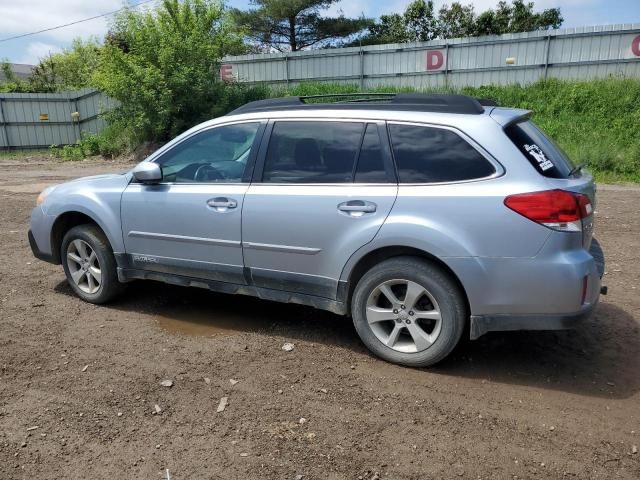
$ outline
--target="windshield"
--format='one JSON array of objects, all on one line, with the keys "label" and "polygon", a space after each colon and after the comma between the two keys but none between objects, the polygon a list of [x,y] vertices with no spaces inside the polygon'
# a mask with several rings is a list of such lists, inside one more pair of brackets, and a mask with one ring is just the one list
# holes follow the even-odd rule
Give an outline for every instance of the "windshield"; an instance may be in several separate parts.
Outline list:
[{"label": "windshield", "polygon": [[518,148],[540,174],[552,178],[568,178],[570,173],[574,167],[573,163],[565,153],[530,120],[527,120],[510,125],[505,128],[505,132],[510,139]]}]

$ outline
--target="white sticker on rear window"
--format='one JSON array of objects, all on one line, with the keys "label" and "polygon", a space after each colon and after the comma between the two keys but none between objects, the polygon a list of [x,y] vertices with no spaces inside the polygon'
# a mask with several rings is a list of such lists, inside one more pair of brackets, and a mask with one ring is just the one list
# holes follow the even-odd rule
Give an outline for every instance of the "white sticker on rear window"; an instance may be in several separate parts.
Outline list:
[{"label": "white sticker on rear window", "polygon": [[524,147],[527,152],[533,157],[535,158],[538,163],[541,170],[544,171],[554,167],[554,164],[547,158],[545,154],[537,145],[533,144],[531,145],[525,144]]}]

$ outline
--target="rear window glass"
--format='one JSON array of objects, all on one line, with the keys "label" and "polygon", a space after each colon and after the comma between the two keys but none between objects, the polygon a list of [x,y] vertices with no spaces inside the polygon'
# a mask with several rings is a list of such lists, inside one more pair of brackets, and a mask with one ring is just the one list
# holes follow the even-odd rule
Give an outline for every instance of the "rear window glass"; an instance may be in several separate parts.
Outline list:
[{"label": "rear window glass", "polygon": [[461,181],[485,178],[495,173],[494,167],[476,150],[462,138],[455,133],[447,129],[399,124],[391,124],[389,127],[400,183],[432,183]]},{"label": "rear window glass", "polygon": [[505,128],[505,132],[509,138],[518,148],[536,170],[541,174],[547,177],[554,178],[567,178],[574,167],[574,165],[565,153],[531,121],[525,121],[510,125]]}]

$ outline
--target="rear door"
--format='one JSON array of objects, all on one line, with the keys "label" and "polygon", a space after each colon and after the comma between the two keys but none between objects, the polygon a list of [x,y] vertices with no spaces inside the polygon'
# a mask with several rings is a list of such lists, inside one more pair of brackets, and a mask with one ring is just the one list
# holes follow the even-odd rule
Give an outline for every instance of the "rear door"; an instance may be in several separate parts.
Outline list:
[{"label": "rear door", "polygon": [[372,240],[392,208],[397,194],[397,187],[384,124],[354,120],[301,120],[274,121],[268,127],[258,161],[253,181],[246,194],[242,220],[244,261],[256,286],[317,296],[332,299],[336,298],[338,282],[343,266],[356,250]]}]

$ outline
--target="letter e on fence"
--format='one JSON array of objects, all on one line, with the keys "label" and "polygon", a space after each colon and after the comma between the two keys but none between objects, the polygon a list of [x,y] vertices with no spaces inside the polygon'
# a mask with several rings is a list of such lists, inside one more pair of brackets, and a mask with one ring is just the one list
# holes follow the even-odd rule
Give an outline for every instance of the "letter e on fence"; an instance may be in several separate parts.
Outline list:
[{"label": "letter e on fence", "polygon": [[631,46],[631,50],[634,56],[640,57],[640,35],[637,35],[632,41]]},{"label": "letter e on fence", "polygon": [[443,50],[427,50],[426,55],[426,67],[427,71],[440,70],[444,67],[445,55]]},{"label": "letter e on fence", "polygon": [[220,67],[220,80],[228,82],[230,82],[234,80],[233,69],[233,65],[229,64],[222,64]]}]

